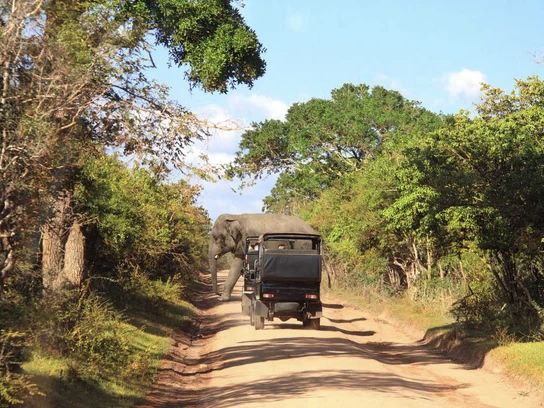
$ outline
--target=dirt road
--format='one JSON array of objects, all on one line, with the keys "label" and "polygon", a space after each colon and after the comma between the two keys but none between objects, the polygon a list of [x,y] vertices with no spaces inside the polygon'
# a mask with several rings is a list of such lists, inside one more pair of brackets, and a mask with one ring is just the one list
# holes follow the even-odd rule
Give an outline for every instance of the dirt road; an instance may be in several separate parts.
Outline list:
[{"label": "dirt road", "polygon": [[498,375],[482,370],[469,369],[429,350],[388,323],[360,310],[325,299],[324,317],[320,331],[305,329],[296,320],[267,322],[264,330],[256,331],[240,313],[239,289],[238,285],[233,302],[219,303],[214,296],[207,296],[202,305],[204,310],[201,330],[196,334],[191,347],[184,341],[179,341],[173,355],[164,365],[145,407],[339,407],[522,407],[527,408],[544,406],[539,396],[514,388]]}]

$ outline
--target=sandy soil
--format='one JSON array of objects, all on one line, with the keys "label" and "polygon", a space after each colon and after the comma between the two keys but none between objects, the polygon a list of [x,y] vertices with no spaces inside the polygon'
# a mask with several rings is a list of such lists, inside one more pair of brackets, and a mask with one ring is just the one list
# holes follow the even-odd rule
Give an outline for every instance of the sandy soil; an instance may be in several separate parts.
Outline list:
[{"label": "sandy soil", "polygon": [[499,375],[480,369],[470,369],[433,352],[384,320],[375,318],[367,312],[343,305],[332,299],[324,299],[324,314],[321,331],[303,329],[301,323],[295,320],[266,322],[265,330],[257,331],[251,327],[247,318],[240,313],[239,286],[236,287],[233,301],[221,303],[203,287],[201,293],[202,318],[199,330],[195,331],[190,342],[179,337],[171,356],[165,361],[146,403],[141,407],[222,407],[396,407],[544,407],[544,402],[536,395],[526,390],[515,388]]}]

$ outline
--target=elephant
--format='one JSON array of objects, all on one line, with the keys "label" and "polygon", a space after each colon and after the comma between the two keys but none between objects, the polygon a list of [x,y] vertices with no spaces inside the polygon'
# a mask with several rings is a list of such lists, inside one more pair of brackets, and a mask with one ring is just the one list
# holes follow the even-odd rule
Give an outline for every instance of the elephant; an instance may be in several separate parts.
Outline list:
[{"label": "elephant", "polygon": [[233,289],[241,273],[243,266],[245,241],[247,237],[259,236],[265,233],[298,233],[317,234],[314,229],[298,217],[278,214],[264,213],[256,213],[254,214],[222,214],[216,220],[211,231],[209,245],[209,263],[212,282],[212,290],[218,294],[217,281],[217,259],[223,255],[230,252],[235,256],[231,264],[229,273],[220,300],[229,301]]}]

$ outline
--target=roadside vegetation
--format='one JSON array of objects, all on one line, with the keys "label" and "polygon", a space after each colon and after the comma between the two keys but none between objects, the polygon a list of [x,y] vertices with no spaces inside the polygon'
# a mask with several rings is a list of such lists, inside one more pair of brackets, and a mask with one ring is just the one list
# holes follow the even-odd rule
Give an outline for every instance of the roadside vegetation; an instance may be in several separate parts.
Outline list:
[{"label": "roadside vegetation", "polygon": [[517,81],[511,94],[484,84],[482,100],[473,110],[450,115],[433,113],[395,91],[363,85],[346,84],[332,91],[330,99],[315,99],[292,105],[284,121],[268,120],[257,124],[243,135],[235,162],[228,170],[230,174],[251,182],[267,174],[279,174],[276,185],[265,201],[267,210],[301,215],[320,231],[326,242],[326,264],[336,288],[343,288],[372,304],[385,307],[407,321],[415,321],[429,328],[455,322],[455,328],[497,340],[497,344],[524,341],[524,346],[510,346],[509,353],[520,353],[519,359],[509,361],[531,361],[535,373],[542,373],[542,359],[527,357],[543,349],[544,319],[544,209],[542,202],[544,181],[542,136],[544,127],[544,83],[538,76]]},{"label": "roadside vegetation", "polygon": [[[0,311],[3,325],[2,340],[7,352],[4,356],[6,364],[13,364],[5,385],[12,404],[23,400],[26,393],[34,394],[33,399],[25,401],[27,406],[129,406],[143,396],[163,355],[169,348],[173,330],[190,326],[194,308],[186,301],[188,287],[203,263],[207,242],[206,237],[209,221],[205,212],[193,204],[198,191],[183,182],[173,184],[158,181],[149,171],[141,168],[129,168],[117,158],[101,155],[81,168],[72,204],[77,213],[87,217],[83,250],[86,255],[85,274],[80,285],[65,285],[58,289],[43,292],[41,271],[34,268],[31,259],[20,259],[16,271],[0,303]],[[24,379],[28,385],[9,390],[12,378]]]},{"label": "roadside vegetation", "polygon": [[508,342],[490,351],[490,355],[494,361],[498,362],[503,367],[509,375],[518,380],[527,382],[541,390],[544,385],[544,348],[542,342],[521,343],[512,341]]},{"label": "roadside vegetation", "polygon": [[[210,221],[205,210],[195,204],[200,190],[183,179],[197,170],[183,163],[188,144],[208,136],[212,124],[202,121],[187,108],[169,99],[169,89],[146,75],[155,67],[151,54],[156,45],[168,49],[171,64],[180,68],[180,81],[208,92],[225,92],[241,83],[249,86],[264,73],[263,48],[232,2],[173,0],[10,0],[0,2],[0,266],[0,407],[22,406],[89,407],[128,407],[145,394],[160,360],[170,346],[171,331],[190,325],[193,312],[188,289],[201,267]],[[172,182],[171,170],[182,176]]]}]

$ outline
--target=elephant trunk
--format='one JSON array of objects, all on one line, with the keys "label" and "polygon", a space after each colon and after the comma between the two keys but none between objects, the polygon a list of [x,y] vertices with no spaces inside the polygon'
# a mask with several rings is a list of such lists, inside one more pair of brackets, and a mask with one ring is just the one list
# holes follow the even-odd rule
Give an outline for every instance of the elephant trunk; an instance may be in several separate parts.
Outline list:
[{"label": "elephant trunk", "polygon": [[211,238],[209,246],[209,265],[212,283],[212,290],[214,293],[218,293],[217,276],[217,258],[221,255],[215,242]]}]

